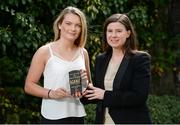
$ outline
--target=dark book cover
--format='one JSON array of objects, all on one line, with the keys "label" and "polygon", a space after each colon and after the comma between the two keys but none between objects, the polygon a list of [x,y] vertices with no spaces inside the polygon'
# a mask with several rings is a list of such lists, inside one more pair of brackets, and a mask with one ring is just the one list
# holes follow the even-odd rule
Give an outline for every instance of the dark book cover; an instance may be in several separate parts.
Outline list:
[{"label": "dark book cover", "polygon": [[71,93],[71,95],[75,94],[75,92],[80,92],[81,93],[82,92],[82,88],[81,79],[80,70],[73,70],[69,72],[69,81]]}]

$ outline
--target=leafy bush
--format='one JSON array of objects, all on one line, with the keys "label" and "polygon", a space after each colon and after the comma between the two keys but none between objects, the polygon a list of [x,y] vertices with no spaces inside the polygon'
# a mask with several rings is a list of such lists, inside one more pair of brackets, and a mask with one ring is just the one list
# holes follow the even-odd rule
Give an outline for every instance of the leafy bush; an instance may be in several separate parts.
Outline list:
[{"label": "leafy bush", "polygon": [[40,101],[36,98],[34,98],[25,94],[22,88],[0,88],[0,94],[1,92],[0,101],[0,123],[11,124],[20,124],[18,123],[26,124],[35,123],[39,123],[40,115],[39,111],[40,109]]},{"label": "leafy bush", "polygon": [[88,124],[94,124],[95,120],[95,111],[96,105],[94,104],[87,104],[89,105],[85,105],[85,108],[87,115],[85,118],[85,123]]},{"label": "leafy bush", "polygon": [[179,124],[180,122],[180,98],[178,97],[165,95],[163,96],[159,96],[151,95],[149,98],[148,102],[150,109],[151,114],[153,122],[153,123],[158,124]]},{"label": "leafy bush", "polygon": [[23,74],[19,68],[17,67],[19,67],[17,62],[14,61],[16,60],[13,60],[6,56],[2,57],[4,58],[0,58],[0,65],[1,63],[0,68],[0,86],[3,86],[7,84],[13,86],[18,86],[13,84],[16,83],[21,77],[22,79]]}]

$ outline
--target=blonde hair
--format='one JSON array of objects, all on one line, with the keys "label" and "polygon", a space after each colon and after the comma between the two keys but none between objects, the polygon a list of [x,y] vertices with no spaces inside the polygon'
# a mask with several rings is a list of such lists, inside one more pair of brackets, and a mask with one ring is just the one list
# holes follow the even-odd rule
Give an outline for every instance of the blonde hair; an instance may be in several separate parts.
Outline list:
[{"label": "blonde hair", "polygon": [[59,23],[61,24],[64,19],[64,16],[69,13],[75,14],[75,15],[79,16],[81,23],[81,31],[80,36],[76,39],[74,44],[81,47],[84,47],[86,43],[87,35],[87,25],[86,18],[83,12],[77,8],[70,6],[69,6],[65,8],[59,15],[54,22],[53,26],[54,34],[54,41],[57,41],[60,37],[60,33],[61,33],[58,27]]}]

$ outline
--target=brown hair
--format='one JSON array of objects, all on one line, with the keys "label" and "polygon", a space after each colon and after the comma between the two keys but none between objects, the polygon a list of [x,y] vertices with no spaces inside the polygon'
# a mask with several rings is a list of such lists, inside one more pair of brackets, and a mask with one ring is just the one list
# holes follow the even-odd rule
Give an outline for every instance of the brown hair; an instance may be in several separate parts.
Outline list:
[{"label": "brown hair", "polygon": [[123,52],[127,52],[128,53],[134,51],[132,50],[137,50],[137,42],[138,44],[137,40],[136,33],[132,24],[130,20],[127,15],[123,14],[114,14],[112,15],[108,18],[106,20],[104,24],[103,39],[104,44],[103,46],[103,50],[105,51],[112,50],[112,47],[108,45],[106,37],[107,27],[110,23],[114,22],[118,22],[124,25],[126,29],[126,30],[130,30],[130,34],[129,39],[128,37],[123,47]]}]

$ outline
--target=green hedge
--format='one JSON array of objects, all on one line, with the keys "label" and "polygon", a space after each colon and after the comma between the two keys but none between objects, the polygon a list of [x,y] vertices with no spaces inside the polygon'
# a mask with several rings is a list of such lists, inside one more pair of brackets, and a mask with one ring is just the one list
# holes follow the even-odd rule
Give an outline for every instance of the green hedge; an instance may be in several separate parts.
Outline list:
[{"label": "green hedge", "polygon": [[149,97],[148,104],[150,108],[151,115],[152,117],[153,123],[158,124],[180,124],[180,98],[178,97],[165,95],[163,96],[154,96],[156,95],[152,96],[152,95]]},{"label": "green hedge", "polygon": [[[26,124],[39,123],[40,119],[40,110],[41,100],[39,99],[25,94],[22,88],[18,88],[12,87],[14,88],[0,88],[0,95],[1,93],[0,100],[0,123],[3,124],[13,124],[17,123]],[[154,124],[180,124],[180,97],[178,97],[167,95],[162,96],[150,95],[149,97],[148,104],[150,109],[151,117],[152,115],[152,120]],[[92,124],[94,123],[95,113],[95,105],[91,104],[85,106],[85,107],[87,114],[85,121],[88,124]]]},{"label": "green hedge", "polygon": [[0,124],[4,123],[7,124],[20,124],[18,123],[24,124],[39,123],[40,113],[39,114],[40,109],[40,105],[41,103],[40,99],[36,98],[33,97],[25,94],[22,88],[16,87],[18,88],[13,87],[11,88],[0,88]]}]

